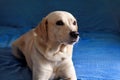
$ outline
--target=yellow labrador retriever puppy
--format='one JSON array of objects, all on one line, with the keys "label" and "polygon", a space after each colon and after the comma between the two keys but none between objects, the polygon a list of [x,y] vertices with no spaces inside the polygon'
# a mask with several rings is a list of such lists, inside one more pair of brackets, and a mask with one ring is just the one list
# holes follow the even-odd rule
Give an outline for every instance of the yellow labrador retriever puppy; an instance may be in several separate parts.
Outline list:
[{"label": "yellow labrador retriever puppy", "polygon": [[78,31],[77,22],[73,15],[67,12],[63,11],[54,11],[46,16],[40,23],[37,27],[30,31],[25,34],[16,40],[12,45],[14,55],[18,58],[21,58],[19,51],[23,53],[27,62],[27,64],[32,71],[33,75],[33,80],[54,80],[60,77],[64,79],[65,80],[77,80],[75,71],[72,60],[72,52],[74,43],[78,41],[79,35]]}]

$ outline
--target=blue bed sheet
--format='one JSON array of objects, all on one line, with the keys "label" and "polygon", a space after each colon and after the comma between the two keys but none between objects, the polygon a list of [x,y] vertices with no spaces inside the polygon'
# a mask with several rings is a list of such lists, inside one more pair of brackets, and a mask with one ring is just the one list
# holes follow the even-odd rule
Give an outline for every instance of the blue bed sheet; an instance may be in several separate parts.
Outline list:
[{"label": "blue bed sheet", "polygon": [[[120,80],[120,38],[118,35],[103,33],[83,33],[82,32],[80,41],[75,45],[73,53],[73,60],[77,75],[78,79],[78,80],[82,79],[80,80]],[[1,80],[31,80],[31,72],[28,68],[23,62],[19,61],[12,56],[11,52],[11,48],[0,48],[0,76]]]},{"label": "blue bed sheet", "polygon": [[75,45],[73,59],[75,66],[78,78],[81,78],[83,80],[120,80],[120,37],[116,35],[111,34],[99,33],[89,33],[85,34],[87,33],[83,34],[82,39],[78,42],[79,43]]},{"label": "blue bed sheet", "polygon": [[13,56],[11,53],[11,49],[9,48],[0,48],[0,80],[32,80],[31,76],[31,72],[26,65],[23,64],[23,62],[19,61],[15,58]]}]

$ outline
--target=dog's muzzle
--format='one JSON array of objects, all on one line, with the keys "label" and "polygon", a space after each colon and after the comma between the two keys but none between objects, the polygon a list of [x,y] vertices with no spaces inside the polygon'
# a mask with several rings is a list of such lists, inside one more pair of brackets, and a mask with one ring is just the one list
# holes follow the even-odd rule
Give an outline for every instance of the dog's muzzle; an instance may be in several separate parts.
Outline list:
[{"label": "dog's muzzle", "polygon": [[69,33],[71,38],[77,39],[79,35],[79,32],[75,31],[73,31]]}]

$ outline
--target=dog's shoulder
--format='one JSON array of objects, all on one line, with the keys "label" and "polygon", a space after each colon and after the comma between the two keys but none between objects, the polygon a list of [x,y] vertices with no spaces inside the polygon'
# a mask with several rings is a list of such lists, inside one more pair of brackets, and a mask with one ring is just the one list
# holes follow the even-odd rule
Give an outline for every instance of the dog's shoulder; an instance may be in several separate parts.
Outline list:
[{"label": "dog's shoulder", "polygon": [[15,55],[20,53],[21,51],[22,53],[26,51],[26,47],[30,45],[33,40],[32,41],[33,37],[33,30],[31,30],[27,32],[18,38],[13,42],[11,46],[12,46],[13,55],[14,53]]}]

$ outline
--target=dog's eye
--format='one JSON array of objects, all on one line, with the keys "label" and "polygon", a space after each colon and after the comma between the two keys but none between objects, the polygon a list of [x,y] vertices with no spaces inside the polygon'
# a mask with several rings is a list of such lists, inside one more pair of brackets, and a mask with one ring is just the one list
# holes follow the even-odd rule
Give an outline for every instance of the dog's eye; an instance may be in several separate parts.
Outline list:
[{"label": "dog's eye", "polygon": [[78,23],[75,21],[74,20],[73,25],[76,25]]},{"label": "dog's eye", "polygon": [[56,25],[64,25],[63,21],[61,20],[60,20],[56,22]]}]

